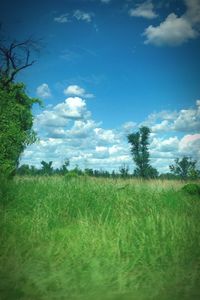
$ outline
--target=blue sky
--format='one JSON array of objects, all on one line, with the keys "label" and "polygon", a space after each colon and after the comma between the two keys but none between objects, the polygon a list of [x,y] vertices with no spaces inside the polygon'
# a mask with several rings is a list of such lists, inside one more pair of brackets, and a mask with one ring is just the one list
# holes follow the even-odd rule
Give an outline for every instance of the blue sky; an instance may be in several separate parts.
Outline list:
[{"label": "blue sky", "polygon": [[41,141],[25,150],[21,162],[39,166],[42,159],[54,161],[54,166],[58,166],[68,157],[72,166],[100,168],[109,170],[116,169],[124,163],[133,167],[126,135],[144,124],[152,129],[150,148],[152,164],[162,172],[167,172],[169,164],[177,157],[189,154],[199,161],[200,155],[200,75],[200,0],[159,1],[101,0],[20,1],[14,2],[10,0],[1,5],[0,18],[6,34],[21,41],[31,35],[37,39],[41,39],[41,51],[36,64],[22,72],[18,78],[26,83],[28,94],[41,98],[44,103],[44,109],[34,108],[34,127]]}]

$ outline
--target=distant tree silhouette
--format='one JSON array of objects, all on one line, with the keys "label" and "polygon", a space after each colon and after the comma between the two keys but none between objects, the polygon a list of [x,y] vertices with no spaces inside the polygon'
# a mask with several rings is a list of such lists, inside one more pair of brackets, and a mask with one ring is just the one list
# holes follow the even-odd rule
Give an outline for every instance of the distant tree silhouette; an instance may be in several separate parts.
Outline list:
[{"label": "distant tree silhouette", "polygon": [[197,161],[194,160],[190,157],[184,156],[182,159],[176,158],[173,164],[169,166],[171,172],[176,175],[185,180],[185,179],[189,178],[194,179],[198,178],[199,174],[199,172],[196,167]]},{"label": "distant tree silhouette", "polygon": [[124,178],[128,177],[129,169],[129,167],[125,164],[123,164],[119,169],[120,175],[123,179]]},{"label": "distant tree silhouette", "polygon": [[139,130],[138,132],[134,133],[128,135],[128,141],[131,145],[131,152],[133,156],[133,159],[136,165],[136,168],[133,175],[144,178],[156,177],[159,175],[158,174],[157,170],[150,165],[149,153],[148,144],[149,146],[149,141],[148,141],[150,133],[150,129],[146,126],[142,126]]},{"label": "distant tree silhouette", "polygon": [[43,170],[41,170],[43,174],[47,175],[51,175],[53,174],[53,170],[52,163],[54,162],[50,161],[50,162],[41,161],[42,169]]}]

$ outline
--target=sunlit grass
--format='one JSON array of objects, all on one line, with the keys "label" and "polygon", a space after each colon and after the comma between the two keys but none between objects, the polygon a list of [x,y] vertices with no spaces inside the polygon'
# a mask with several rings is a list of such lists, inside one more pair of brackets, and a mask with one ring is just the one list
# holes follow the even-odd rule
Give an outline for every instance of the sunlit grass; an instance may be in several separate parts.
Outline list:
[{"label": "sunlit grass", "polygon": [[9,299],[36,300],[43,299],[136,299],[199,299],[200,293],[200,228],[199,224],[200,208],[200,199],[196,196],[189,196],[180,190],[184,183],[177,181],[152,181],[95,179],[87,178],[42,177],[34,178],[17,178],[15,182],[3,196],[7,199],[2,200],[1,205],[0,291],[0,299]]}]

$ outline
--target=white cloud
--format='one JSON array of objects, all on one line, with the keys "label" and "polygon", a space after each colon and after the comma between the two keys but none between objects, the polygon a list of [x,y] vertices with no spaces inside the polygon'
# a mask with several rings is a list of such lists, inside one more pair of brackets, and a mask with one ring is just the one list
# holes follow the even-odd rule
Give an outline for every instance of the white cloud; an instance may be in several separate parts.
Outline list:
[{"label": "white cloud", "polygon": [[64,91],[64,94],[69,95],[83,96],[85,94],[85,90],[77,85],[72,85],[68,86]]},{"label": "white cloud", "polygon": [[110,144],[111,142],[111,144],[115,142],[119,142],[118,138],[114,131],[115,130],[108,129],[106,130],[102,128],[95,128],[94,130],[97,138],[101,143],[102,145],[102,141],[103,142],[107,144]]},{"label": "white cloud", "polygon": [[60,103],[56,105],[52,108],[44,110],[41,114],[37,115],[37,116],[34,121],[34,127],[36,131],[38,131],[45,130],[45,134],[48,136],[58,137],[66,135],[65,134],[64,130],[68,125],[70,121],[83,120],[87,119],[90,117],[91,113],[87,110],[85,100],[82,99],[78,97],[70,97],[65,100],[65,101]]},{"label": "white cloud", "polygon": [[70,22],[69,18],[69,14],[67,13],[65,14],[63,14],[59,16],[54,18],[54,21],[58,23],[66,23]]},{"label": "white cloud", "polygon": [[163,153],[161,154],[166,155],[165,152],[168,152],[173,153],[173,152],[178,150],[179,144],[179,138],[178,140],[177,136],[172,137],[166,138],[167,139],[157,137],[153,138],[152,142],[151,143],[151,149],[154,149],[155,152],[155,150],[159,153]]},{"label": "white cloud", "polygon": [[66,99],[65,102],[57,104],[54,108],[54,110],[59,116],[70,119],[81,119],[90,115],[91,114],[87,111],[86,106],[85,100],[82,99],[78,97],[70,97]]},{"label": "white cloud", "polygon": [[78,96],[86,98],[93,98],[94,96],[94,95],[90,93],[86,93],[85,89],[80,87],[81,86],[75,85],[71,85],[69,86],[64,90],[64,94],[67,95],[71,95]]},{"label": "white cloud", "polygon": [[167,19],[158,26],[155,26],[155,27],[151,25],[145,30],[144,35],[146,38],[145,44],[153,44],[157,46],[169,45],[170,46],[176,46],[180,45],[185,42],[186,42],[190,39],[193,39],[197,37],[197,32],[193,29],[191,24],[184,18],[178,17],[173,13],[172,13],[166,18]]},{"label": "white cloud", "polygon": [[177,46],[183,44],[189,40],[197,38],[199,36],[200,24],[200,0],[185,0],[185,2],[187,9],[183,15],[179,17],[174,13],[170,13],[164,21],[159,24],[161,25],[155,26],[150,25],[148,28],[146,28],[143,34],[146,37],[145,44],[152,44],[158,46],[162,46],[166,45],[171,46]]},{"label": "white cloud", "polygon": [[163,120],[162,122],[157,124],[153,125],[151,129],[153,133],[156,132],[162,131],[160,132],[168,131],[169,129],[169,121],[167,120]]},{"label": "white cloud", "polygon": [[135,8],[129,10],[129,15],[132,17],[143,17],[149,19],[153,19],[157,17],[158,16],[154,11],[154,7],[152,1],[149,0],[145,2],[137,5]]},{"label": "white cloud", "polygon": [[196,107],[187,109],[183,109],[179,111],[163,111],[156,113],[154,113],[148,116],[147,120],[141,123],[140,126],[142,125],[149,126],[154,133],[163,132],[161,133],[174,131],[181,132],[188,132],[192,133],[200,131],[200,102],[198,99],[196,102]]},{"label": "white cloud", "polygon": [[45,110],[35,118],[34,123],[35,129],[38,130],[41,128],[46,127],[61,127],[66,126],[66,125],[68,122],[69,121],[65,118],[61,116],[54,111],[49,110]]},{"label": "white cloud", "polygon": [[51,93],[50,89],[48,85],[49,84],[44,83],[42,84],[39,86],[38,86],[36,90],[37,96],[46,99],[44,98],[48,98],[52,96]]},{"label": "white cloud", "polygon": [[124,129],[124,130],[127,134],[132,132],[134,128],[135,129],[137,125],[137,123],[135,122],[130,121],[128,122],[127,122],[122,125],[122,129]]},{"label": "white cloud", "polygon": [[90,23],[91,22],[94,15],[93,13],[90,13],[79,10],[76,10],[73,15],[78,21],[84,21],[88,23]]},{"label": "white cloud", "polygon": [[177,119],[175,120],[174,121],[172,128],[174,130],[182,132],[193,132],[200,131],[200,107],[195,108],[197,109],[189,109],[181,110],[178,115]]},{"label": "white cloud", "polygon": [[76,121],[75,121],[73,126],[70,131],[69,129],[69,134],[73,136],[74,137],[85,138],[92,133],[93,137],[94,136],[93,131],[96,127],[100,125],[100,123],[97,123],[92,120],[78,120]]},{"label": "white cloud", "polygon": [[179,147],[179,151],[184,155],[190,156],[194,158],[195,159],[200,160],[200,134],[195,134],[193,135],[186,135],[180,140]]}]

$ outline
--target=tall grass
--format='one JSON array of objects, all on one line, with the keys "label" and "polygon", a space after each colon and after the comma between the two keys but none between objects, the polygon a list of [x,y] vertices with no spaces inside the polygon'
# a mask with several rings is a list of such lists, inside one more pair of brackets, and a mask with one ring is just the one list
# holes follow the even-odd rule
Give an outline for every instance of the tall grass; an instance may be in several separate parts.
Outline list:
[{"label": "tall grass", "polygon": [[37,178],[18,178],[4,194],[0,205],[1,209],[1,217],[0,228],[1,236],[0,259],[0,299],[44,300],[59,299],[79,300],[94,299],[137,299],[200,299],[200,228],[199,224],[200,208],[200,199],[196,196],[189,196],[180,190],[182,182],[154,181],[146,182],[130,180],[124,181],[104,180],[87,178],[39,177]]}]

